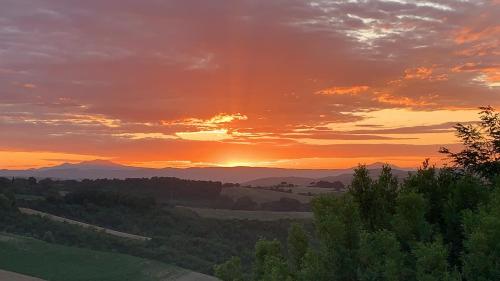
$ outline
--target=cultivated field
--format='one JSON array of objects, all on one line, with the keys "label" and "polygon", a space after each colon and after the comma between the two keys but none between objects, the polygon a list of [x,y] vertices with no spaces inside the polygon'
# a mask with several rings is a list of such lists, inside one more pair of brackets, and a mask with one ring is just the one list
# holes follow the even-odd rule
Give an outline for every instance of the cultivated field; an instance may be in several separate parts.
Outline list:
[{"label": "cultivated field", "polygon": [[223,188],[221,194],[232,198],[237,199],[246,196],[250,197],[254,201],[259,204],[268,202],[277,201],[281,198],[290,198],[298,200],[302,203],[306,203],[310,202],[313,197],[312,196],[298,195],[300,194],[281,192],[262,189],[241,187],[232,187],[230,188]]},{"label": "cultivated field", "polygon": [[18,276],[9,272],[14,272],[51,281],[198,281],[216,281],[217,279],[213,277],[185,270],[177,267],[154,261],[122,254],[96,251],[48,243],[35,239],[7,234],[0,234],[0,268],[8,272],[0,271],[0,280],[38,281],[41,279],[31,279],[27,277],[20,279],[1,278],[5,276]]},{"label": "cultivated field", "polygon": [[86,228],[94,229],[94,230],[106,233],[107,234],[123,238],[144,241],[151,240],[151,238],[132,234],[117,231],[85,223],[57,216],[27,208],[19,208],[20,212],[25,214],[32,215],[37,215],[54,221],[67,223],[77,225]]},{"label": "cultivated field", "polygon": [[283,219],[312,219],[313,217],[312,212],[284,212],[262,211],[253,211],[235,210],[219,209],[199,208],[179,206],[176,208],[183,209],[187,209],[194,212],[200,216],[205,218],[224,219],[230,220],[231,219],[238,219],[242,220],[246,219],[250,220],[271,221]]},{"label": "cultivated field", "polygon": [[[268,202],[277,201],[281,198],[288,198],[295,199],[303,203],[309,203],[315,195],[318,195],[330,193],[334,193],[339,194],[335,190],[326,188],[313,187],[299,186],[294,187],[286,187],[283,189],[291,189],[292,193],[282,192],[264,189],[244,187],[237,187],[223,188],[221,194],[227,196],[231,198],[236,199],[246,196],[250,197],[254,201],[259,204]],[[302,195],[307,193],[310,192],[312,196],[306,195]]]}]

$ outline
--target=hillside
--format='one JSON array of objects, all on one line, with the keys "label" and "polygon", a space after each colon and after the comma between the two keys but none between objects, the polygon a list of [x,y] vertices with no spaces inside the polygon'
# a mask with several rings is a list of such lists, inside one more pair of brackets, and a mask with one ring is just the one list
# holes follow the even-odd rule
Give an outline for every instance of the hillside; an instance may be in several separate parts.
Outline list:
[{"label": "hillside", "polygon": [[53,244],[30,238],[7,234],[0,234],[0,269],[40,278],[45,280],[58,281],[172,281],[180,280],[187,281],[214,281],[218,279],[207,275],[195,274],[181,268],[154,261],[122,254],[103,252]]}]

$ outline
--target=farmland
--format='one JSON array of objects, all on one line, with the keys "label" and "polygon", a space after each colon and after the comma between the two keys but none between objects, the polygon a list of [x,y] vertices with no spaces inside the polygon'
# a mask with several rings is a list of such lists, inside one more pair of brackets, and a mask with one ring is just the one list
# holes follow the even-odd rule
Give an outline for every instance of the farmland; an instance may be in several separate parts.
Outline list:
[{"label": "farmland", "polygon": [[88,281],[92,280],[121,281],[168,281],[180,280],[184,281],[205,280],[218,280],[206,275],[194,273],[180,268],[159,262],[117,253],[103,252],[53,244],[30,238],[13,235],[1,234],[0,239],[0,266],[2,270],[19,273],[51,281]]},{"label": "farmland", "polygon": [[281,198],[288,198],[297,200],[302,203],[306,203],[311,202],[312,196],[298,195],[300,194],[281,192],[263,189],[254,188],[238,187],[232,187],[230,188],[224,188],[221,193],[221,195],[224,195],[234,199],[237,199],[245,196],[249,197],[254,201],[259,204],[268,202],[277,201]]}]

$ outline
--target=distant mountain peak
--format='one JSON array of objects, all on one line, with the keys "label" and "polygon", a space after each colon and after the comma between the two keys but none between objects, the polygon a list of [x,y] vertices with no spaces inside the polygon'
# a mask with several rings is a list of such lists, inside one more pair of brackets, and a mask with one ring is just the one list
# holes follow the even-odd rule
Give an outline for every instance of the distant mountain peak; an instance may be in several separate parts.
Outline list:
[{"label": "distant mountain peak", "polygon": [[100,159],[96,159],[94,160],[84,161],[74,165],[78,165],[82,166],[87,165],[98,166],[117,167],[121,167],[125,166],[111,161],[110,160]]},{"label": "distant mountain peak", "polygon": [[112,162],[113,161],[102,159],[96,159],[94,160],[84,161],[77,163],[65,163],[51,167],[43,168],[44,169],[93,169],[108,168],[106,169],[113,168],[127,168],[127,166]]},{"label": "distant mountain peak", "polygon": [[390,164],[382,162],[373,162],[375,163],[368,164],[365,166],[369,169],[379,169],[383,167],[384,165],[388,165],[392,168],[394,169],[398,169],[399,167],[395,165]]}]

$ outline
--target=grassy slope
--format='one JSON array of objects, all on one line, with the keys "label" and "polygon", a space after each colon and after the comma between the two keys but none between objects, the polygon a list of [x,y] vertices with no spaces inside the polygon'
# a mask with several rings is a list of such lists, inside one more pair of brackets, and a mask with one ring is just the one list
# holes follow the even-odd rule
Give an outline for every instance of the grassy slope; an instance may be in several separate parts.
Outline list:
[{"label": "grassy slope", "polygon": [[47,243],[39,240],[12,235],[0,234],[0,265],[1,269],[20,273],[41,278],[47,280],[58,281],[135,281],[176,280],[187,273],[185,270],[158,262],[121,254],[102,252]]},{"label": "grassy slope", "polygon": [[280,198],[288,198],[295,199],[303,203],[307,203],[311,201],[313,197],[311,196],[307,196],[291,193],[280,192],[262,189],[253,188],[237,187],[232,187],[230,188],[223,188],[221,194],[229,197],[235,199],[240,198],[246,196],[250,197],[252,200],[260,204],[261,203],[276,201],[280,200]]}]

